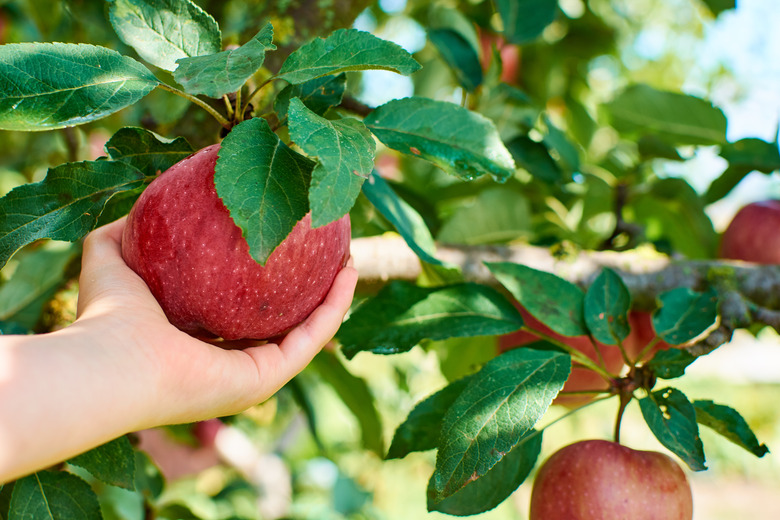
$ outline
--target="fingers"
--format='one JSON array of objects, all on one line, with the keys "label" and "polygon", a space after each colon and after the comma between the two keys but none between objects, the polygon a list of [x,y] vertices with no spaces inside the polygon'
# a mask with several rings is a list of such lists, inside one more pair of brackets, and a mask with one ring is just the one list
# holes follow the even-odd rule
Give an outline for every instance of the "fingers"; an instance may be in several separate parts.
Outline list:
[{"label": "fingers", "polygon": [[136,295],[141,297],[146,301],[152,297],[143,281],[127,266],[122,257],[121,248],[122,235],[127,218],[123,218],[96,229],[89,234],[84,241],[78,305],[78,313],[80,317],[88,306],[98,300],[107,296],[120,299],[129,295]]},{"label": "fingers", "polygon": [[351,304],[359,273],[349,264],[340,271],[323,303],[313,311],[309,317],[287,334],[275,350],[271,344],[245,350],[263,370],[267,370],[276,363],[280,365],[269,371],[275,377],[280,380],[275,382],[280,387],[306,366],[325,344],[333,338]]}]

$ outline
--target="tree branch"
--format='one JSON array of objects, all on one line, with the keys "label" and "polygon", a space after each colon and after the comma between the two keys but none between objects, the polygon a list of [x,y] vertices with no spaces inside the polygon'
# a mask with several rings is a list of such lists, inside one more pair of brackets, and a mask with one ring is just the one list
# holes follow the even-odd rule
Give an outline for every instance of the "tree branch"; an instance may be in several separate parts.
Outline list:
[{"label": "tree branch", "polygon": [[[650,250],[637,249],[623,252],[605,251],[590,251],[568,252],[557,255],[550,249],[527,245],[506,246],[440,246],[435,256],[443,261],[460,267],[466,280],[496,286],[500,285],[483,263],[508,261],[553,273],[586,289],[603,267],[609,267],[618,272],[631,293],[635,308],[650,310],[655,308],[658,295],[678,287],[686,287],[700,291],[712,286],[717,287],[721,296],[721,323],[709,336],[688,349],[699,356],[730,340],[734,330],[758,323],[770,326],[780,331],[780,265],[758,265],[736,261],[718,260],[675,260]],[[385,235],[383,236],[353,239],[351,249],[362,287],[370,287],[394,279],[415,280],[422,272],[419,259],[401,237]]]}]

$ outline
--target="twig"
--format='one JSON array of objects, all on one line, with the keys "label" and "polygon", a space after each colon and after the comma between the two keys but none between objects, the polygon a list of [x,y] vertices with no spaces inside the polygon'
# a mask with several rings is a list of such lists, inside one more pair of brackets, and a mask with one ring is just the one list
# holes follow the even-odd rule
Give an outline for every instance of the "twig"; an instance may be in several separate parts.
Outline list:
[{"label": "twig", "polygon": [[184,98],[199,106],[205,110],[217,120],[223,128],[228,130],[232,127],[227,119],[226,119],[213,108],[202,100],[198,98],[164,83],[159,83],[158,87]]}]

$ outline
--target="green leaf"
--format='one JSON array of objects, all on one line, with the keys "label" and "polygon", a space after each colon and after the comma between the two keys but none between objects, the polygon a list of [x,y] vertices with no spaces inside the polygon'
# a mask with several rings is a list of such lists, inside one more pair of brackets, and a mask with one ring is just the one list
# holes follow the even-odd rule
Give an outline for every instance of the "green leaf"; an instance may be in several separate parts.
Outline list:
[{"label": "green leaf", "polygon": [[254,118],[238,124],[222,142],[215,169],[215,184],[217,192],[230,212],[232,218],[241,229],[249,245],[251,256],[263,265],[275,248],[286,238],[297,222],[303,218],[309,210],[307,195],[314,163],[292,150],[281,141],[263,118]]},{"label": "green leaf", "polygon": [[85,469],[96,478],[108,484],[121,487],[130,490],[135,490],[135,454],[132,446],[126,435],[116,439],[70,459],[69,463]]},{"label": "green leaf", "polygon": [[98,498],[87,483],[75,475],[60,471],[42,471],[16,481],[12,495],[8,520],[102,520]]},{"label": "green leaf", "polygon": [[487,286],[470,283],[431,288],[420,287],[404,281],[393,281],[386,286],[374,297],[359,306],[342,326],[337,335],[342,344],[345,355],[350,358],[361,351],[369,350],[375,353],[388,354],[406,352],[424,339],[436,340],[450,338],[502,334],[518,330],[523,324],[521,315],[499,292]]},{"label": "green leaf", "polygon": [[374,110],[363,121],[381,142],[389,147],[409,155],[429,160],[450,174],[467,180],[471,180],[484,174],[489,174],[502,181],[513,175],[515,168],[513,159],[501,140],[493,123],[483,116],[452,103],[417,97],[390,101]]},{"label": "green leaf", "polygon": [[361,429],[363,448],[372,451],[381,457],[384,453],[384,440],[381,420],[372,395],[365,380],[350,373],[334,353],[323,350],[312,360],[312,365],[327,383],[332,386],[344,403],[357,419]]},{"label": "green leaf", "polygon": [[543,118],[545,134],[544,132],[543,142],[549,150],[556,152],[558,159],[558,163],[562,165],[567,171],[575,171],[580,169],[580,155],[578,147],[571,141],[565,132],[552,123],[552,121],[545,115]]},{"label": "green leaf", "polygon": [[676,148],[658,136],[653,134],[647,134],[640,137],[637,142],[637,147],[641,157],[646,159],[649,158],[662,158],[675,161],[684,161],[685,159],[681,156]]},{"label": "green leaf", "polygon": [[675,144],[708,145],[725,143],[727,122],[723,112],[708,101],[690,95],[658,90],[646,85],[638,84],[627,88],[605,107],[611,117],[613,126],[620,132],[631,134],[654,132],[667,141]]},{"label": "green leaf", "polygon": [[701,471],[706,469],[704,452],[696,420],[696,410],[683,393],[673,388],[665,388],[651,393],[646,397],[639,400],[641,412],[647,424],[660,443],[677,455],[694,471]]},{"label": "green leaf", "polygon": [[447,64],[452,70],[459,84],[464,87],[467,91],[472,92],[482,83],[483,77],[479,56],[467,40],[459,33],[450,29],[434,29],[429,31],[428,38],[436,47]]},{"label": "green leaf", "polygon": [[346,118],[339,120],[329,120],[321,117],[306,107],[300,99],[294,98],[289,103],[289,127],[291,139],[309,156],[317,159],[318,163],[312,172],[311,184],[309,194],[309,204],[312,214],[312,227],[323,226],[338,219],[351,209],[360,192],[363,183],[373,169],[373,159],[376,146],[371,134],[362,122],[352,118]]},{"label": "green leaf", "polygon": [[418,70],[420,66],[409,53],[397,44],[381,39],[369,33],[352,29],[339,29],[330,34],[326,39],[318,38],[302,46],[287,57],[277,77],[293,84],[302,83],[323,76],[347,71],[364,70],[388,70],[404,75],[408,75]]},{"label": "green leaf", "polygon": [[13,266],[13,275],[0,286],[0,321],[7,321],[16,323],[30,329],[36,325],[40,317],[44,304],[64,282],[65,269],[78,252],[77,248],[70,244],[53,243],[40,247],[30,248],[19,253],[9,265]]},{"label": "green leaf", "polygon": [[529,238],[531,234],[531,207],[527,198],[515,191],[501,186],[486,189],[480,192],[472,203],[464,203],[457,208],[449,219],[444,222],[437,237],[438,242],[471,245],[497,243],[504,243],[521,238]]},{"label": "green leaf", "polygon": [[730,166],[734,167],[737,166],[766,173],[771,173],[780,169],[780,151],[776,142],[768,142],[755,138],[745,138],[732,143],[722,144],[719,155],[729,162]]},{"label": "green leaf", "polygon": [[496,5],[504,26],[504,35],[509,42],[517,44],[525,44],[539,37],[546,27],[555,20],[558,4],[557,0],[496,0]]},{"label": "green leaf", "polygon": [[531,268],[523,265],[506,262],[485,263],[496,278],[532,316],[556,332],[565,336],[575,336],[589,334],[583,315],[584,294],[577,286],[553,274]]},{"label": "green leaf", "polygon": [[432,490],[428,499],[435,504],[459,491],[470,482],[484,475],[518,444],[545,412],[569,376],[571,365],[570,356],[559,352],[520,348],[505,353],[488,362],[473,378],[445,415],[435,470],[432,479]]},{"label": "green leaf", "polygon": [[0,200],[0,268],[21,247],[44,237],[58,240],[75,241],[81,238],[94,228],[107,200],[117,193],[139,187],[143,183],[144,175],[131,165],[119,162],[104,161],[68,163],[50,169],[45,179],[40,182],[17,187]]},{"label": "green leaf", "polygon": [[473,20],[456,8],[449,7],[441,3],[433,3],[428,11],[428,26],[432,29],[448,29],[457,33],[467,42],[477,56],[481,55],[482,49],[479,36]]},{"label": "green leaf", "polygon": [[221,34],[216,21],[191,0],[110,0],[109,19],[120,39],[135,50],[144,60],[165,70],[172,71],[177,67],[176,61],[181,58],[214,54],[222,51]]},{"label": "green leaf", "polygon": [[162,493],[165,486],[165,480],[161,472],[146,453],[140,450],[135,450],[135,464],[136,472],[134,481],[134,485],[137,492],[141,493],[147,500],[158,498]]},{"label": "green leaf", "polygon": [[195,95],[201,94],[214,98],[219,98],[226,94],[238,91],[250,77],[261,67],[265,60],[265,51],[277,49],[273,42],[273,26],[268,22],[251,40],[238,48],[204,56],[183,57],[177,60],[178,66],[173,73],[175,80],[184,87],[185,92]]},{"label": "green leaf", "polygon": [[653,312],[652,319],[654,328],[661,339],[672,345],[679,345],[689,342],[702,334],[717,322],[719,297],[713,288],[705,293],[699,293],[684,287],[678,287],[659,296],[660,307]]},{"label": "green leaf", "polygon": [[547,146],[543,143],[534,141],[525,136],[519,135],[506,144],[518,167],[525,169],[534,177],[551,184],[562,181],[564,177],[560,168],[551,156]]},{"label": "green leaf", "polygon": [[705,204],[711,204],[721,199],[727,195],[752,171],[750,168],[730,165],[724,171],[721,175],[712,181],[706,192],[703,196],[703,200]]},{"label": "green leaf", "polygon": [[710,400],[698,400],[693,403],[696,413],[697,422],[712,429],[730,441],[758,457],[762,457],[770,451],[765,444],[759,444],[755,435],[743,417],[734,409],[725,405],[717,404]]},{"label": "green leaf", "polygon": [[656,376],[665,379],[671,379],[680,377],[684,375],[685,369],[697,358],[684,349],[669,348],[671,349],[658,351],[648,363]]},{"label": "green leaf", "polygon": [[631,296],[620,276],[611,269],[605,267],[588,289],[585,295],[584,304],[584,313],[585,321],[592,335],[597,341],[609,345],[616,345],[627,337],[630,331],[628,320],[628,314],[631,304]]},{"label": "green leaf", "polygon": [[429,483],[428,491],[429,495],[428,510],[459,516],[465,516],[477,514],[493,509],[511,495],[526,479],[535,465],[541,450],[542,438],[542,432],[531,429],[529,433],[525,435],[517,445],[480,478],[467,484],[464,488],[438,503],[434,503],[430,498],[433,493],[433,478]]},{"label": "green leaf", "polygon": [[15,482],[10,482],[4,485],[0,485],[0,519],[8,519],[8,515],[9,511],[11,498],[13,489],[15,485]]},{"label": "green leaf", "polygon": [[434,241],[429,230],[420,214],[404,200],[397,195],[390,186],[375,170],[362,186],[362,190],[366,197],[376,208],[396,229],[401,236],[420,259],[433,265],[445,265],[435,257],[436,249]]},{"label": "green leaf", "polygon": [[725,10],[734,9],[736,6],[736,0],[703,0],[703,1],[716,17]]},{"label": "green leaf", "polygon": [[154,176],[166,170],[174,164],[189,156],[195,151],[185,138],[179,137],[171,140],[163,137],[151,131],[142,128],[132,127],[125,127],[117,131],[109,140],[105,146],[106,151],[111,159],[132,165],[147,176]]},{"label": "green leaf", "polygon": [[274,108],[280,121],[284,121],[287,117],[288,108],[290,100],[298,97],[308,109],[319,115],[323,115],[331,107],[337,106],[341,103],[346,87],[347,80],[346,73],[333,76],[326,76],[308,81],[300,84],[288,85],[277,94],[274,103]]},{"label": "green leaf", "polygon": [[712,258],[716,255],[719,237],[706,213],[701,196],[682,178],[662,178],[650,184],[649,188],[637,193],[629,205],[633,210],[636,219],[644,228],[647,238],[651,241],[669,245],[674,252],[690,258]]},{"label": "green leaf", "polygon": [[53,43],[22,43],[0,45],[0,129],[9,130],[36,131],[47,130],[82,124],[105,117],[140,100],[160,83],[154,75],[141,64],[112,50],[94,45]]},{"label": "green leaf", "polygon": [[429,450],[439,447],[440,435],[443,418],[447,411],[466,387],[473,376],[468,376],[457,380],[418,403],[411,411],[406,419],[396,430],[387,455],[386,459],[402,458],[412,452]]}]

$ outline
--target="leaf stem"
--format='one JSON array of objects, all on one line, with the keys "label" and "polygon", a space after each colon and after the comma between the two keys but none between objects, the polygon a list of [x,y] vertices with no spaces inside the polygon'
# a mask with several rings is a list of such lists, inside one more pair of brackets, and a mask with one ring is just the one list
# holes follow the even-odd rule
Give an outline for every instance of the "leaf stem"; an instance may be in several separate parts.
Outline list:
[{"label": "leaf stem", "polygon": [[199,106],[205,110],[217,120],[220,124],[220,125],[229,130],[231,126],[228,120],[224,118],[221,114],[202,100],[167,84],[159,82],[158,87],[184,98]]},{"label": "leaf stem", "polygon": [[583,409],[595,403],[602,401],[611,397],[611,395],[607,395],[600,397],[596,398],[576,408],[570,410],[561,416],[551,421],[551,422],[536,430],[537,434],[543,431],[549,427],[562,420],[567,418],[573,414],[578,412]]},{"label": "leaf stem", "polygon": [[267,85],[277,77],[275,76],[271,76],[264,81],[258,86],[248,95],[245,103],[240,112],[241,116],[245,112],[248,107],[255,96]]},{"label": "leaf stem", "polygon": [[628,365],[633,369],[639,361],[640,362],[652,349],[654,347],[660,342],[660,337],[656,336],[645,346],[635,360],[634,360]]},{"label": "leaf stem", "polygon": [[623,340],[618,340],[617,344],[619,348],[622,357],[625,364],[630,367],[633,367],[632,361],[628,356],[628,355],[623,344]]},{"label": "leaf stem", "polygon": [[583,353],[559,340],[542,332],[526,327],[525,327],[528,331],[541,338],[560,347],[572,356],[577,362],[599,374],[609,382],[613,380],[613,375],[609,373],[606,369],[600,366]]},{"label": "leaf stem", "polygon": [[226,94],[221,97],[224,101],[226,107],[227,115],[228,113],[228,118],[233,119],[234,119],[234,111],[231,103],[227,94]]}]

